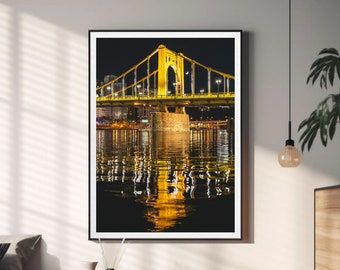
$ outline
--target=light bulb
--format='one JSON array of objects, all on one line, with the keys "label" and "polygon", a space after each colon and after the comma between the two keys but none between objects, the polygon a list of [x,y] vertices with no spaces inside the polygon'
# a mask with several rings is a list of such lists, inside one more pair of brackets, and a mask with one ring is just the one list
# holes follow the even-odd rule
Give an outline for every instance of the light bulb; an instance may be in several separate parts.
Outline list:
[{"label": "light bulb", "polygon": [[301,153],[294,145],[294,141],[291,140],[287,140],[286,142],[286,146],[279,152],[278,159],[279,162],[282,167],[296,167],[300,164],[301,160]]}]

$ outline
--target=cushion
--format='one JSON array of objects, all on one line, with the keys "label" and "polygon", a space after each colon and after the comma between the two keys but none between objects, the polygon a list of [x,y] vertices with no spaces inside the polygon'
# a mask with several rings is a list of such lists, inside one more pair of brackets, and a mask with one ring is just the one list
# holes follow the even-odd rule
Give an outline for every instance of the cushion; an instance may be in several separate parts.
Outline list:
[{"label": "cushion", "polygon": [[23,239],[18,242],[16,246],[16,252],[24,263],[28,261],[31,257],[37,248],[37,245],[39,241],[40,243],[41,236],[39,235],[37,236],[31,236]]},{"label": "cushion", "polygon": [[23,270],[25,264],[29,262],[30,258],[37,249],[39,247],[38,243],[39,243],[41,239],[41,235],[0,235],[0,242],[10,243],[10,247],[9,247],[7,252],[4,257],[0,262],[0,270]]},{"label": "cushion", "polygon": [[0,243],[0,262],[6,253],[10,245],[10,243]]}]

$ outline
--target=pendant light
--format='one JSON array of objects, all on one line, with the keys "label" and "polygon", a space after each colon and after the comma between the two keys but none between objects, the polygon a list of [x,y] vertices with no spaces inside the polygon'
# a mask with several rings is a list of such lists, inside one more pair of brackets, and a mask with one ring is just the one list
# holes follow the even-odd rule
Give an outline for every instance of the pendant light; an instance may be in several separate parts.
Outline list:
[{"label": "pendant light", "polygon": [[289,111],[288,132],[288,138],[285,143],[285,147],[279,152],[278,159],[279,162],[282,167],[296,167],[300,164],[301,160],[301,153],[294,145],[294,140],[292,140],[291,135],[291,0],[289,0]]}]

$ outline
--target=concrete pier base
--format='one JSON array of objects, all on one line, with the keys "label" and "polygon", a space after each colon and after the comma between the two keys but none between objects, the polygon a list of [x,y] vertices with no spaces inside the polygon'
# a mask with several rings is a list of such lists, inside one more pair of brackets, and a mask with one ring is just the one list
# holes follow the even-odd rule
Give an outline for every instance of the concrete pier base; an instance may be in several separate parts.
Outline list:
[{"label": "concrete pier base", "polygon": [[152,116],[152,130],[155,131],[188,131],[190,130],[189,121],[189,115],[181,113],[159,112],[155,112]]}]

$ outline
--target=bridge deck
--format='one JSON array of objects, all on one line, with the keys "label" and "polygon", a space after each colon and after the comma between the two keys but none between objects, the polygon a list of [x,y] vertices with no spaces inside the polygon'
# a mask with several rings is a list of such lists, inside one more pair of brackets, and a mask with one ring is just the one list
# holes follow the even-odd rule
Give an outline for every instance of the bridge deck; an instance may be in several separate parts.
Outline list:
[{"label": "bridge deck", "polygon": [[146,106],[144,105],[156,106],[160,104],[168,106],[184,106],[188,107],[192,106],[209,105],[225,105],[232,106],[234,105],[235,97],[234,93],[211,93],[209,94],[196,94],[194,95],[188,94],[180,96],[171,95],[163,96],[133,96],[129,95],[118,97],[107,96],[105,97],[97,97],[96,101],[97,107],[107,107],[112,106],[116,107],[135,106]]}]

